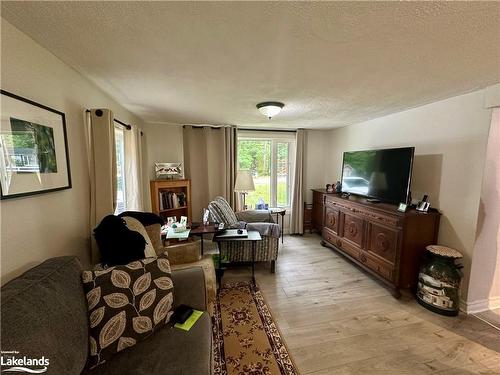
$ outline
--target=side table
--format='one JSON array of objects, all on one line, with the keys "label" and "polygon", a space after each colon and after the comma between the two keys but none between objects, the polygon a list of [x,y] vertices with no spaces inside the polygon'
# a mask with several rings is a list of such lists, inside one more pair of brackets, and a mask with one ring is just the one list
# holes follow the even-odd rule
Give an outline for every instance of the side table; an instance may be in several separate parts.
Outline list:
[{"label": "side table", "polygon": [[[222,242],[241,242],[250,241],[252,245],[252,281],[255,286],[255,264],[256,246],[256,242],[262,240],[261,234],[257,231],[248,231],[248,237],[230,238],[223,238],[215,236],[212,241],[219,243]],[[217,280],[220,287],[222,277],[221,273],[222,269],[221,264],[221,257],[220,246],[217,246],[219,250],[218,268],[216,272]]]},{"label": "side table", "polygon": [[284,241],[283,237],[284,233],[284,217],[286,213],[286,209],[277,207],[271,207],[273,208],[268,208],[268,211],[272,214],[276,214],[276,218],[278,225],[279,223],[279,216],[281,216],[281,237],[282,245]]},{"label": "side table", "polygon": [[201,254],[203,257],[204,253],[204,247],[203,236],[206,234],[215,234],[217,231],[216,225],[212,223],[207,224],[209,225],[201,225],[197,227],[191,229],[190,234],[190,236],[194,235],[196,236],[200,236],[201,240]]}]

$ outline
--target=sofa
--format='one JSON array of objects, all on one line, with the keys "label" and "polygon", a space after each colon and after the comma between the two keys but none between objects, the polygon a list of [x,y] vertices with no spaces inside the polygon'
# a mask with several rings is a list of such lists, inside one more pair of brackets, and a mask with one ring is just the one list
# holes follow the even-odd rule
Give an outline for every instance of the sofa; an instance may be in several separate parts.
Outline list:
[{"label": "sofa", "polygon": [[[256,247],[255,262],[270,262],[271,266],[271,272],[275,273],[275,266],[278,255],[280,233],[281,235],[280,226],[275,223],[270,212],[266,210],[254,210],[234,212],[224,197],[216,197],[208,206],[211,221],[219,223],[224,223],[226,228],[238,228],[257,231],[262,235],[262,240],[257,242]],[[221,256],[229,262],[252,262],[252,244],[249,242],[235,242],[223,242],[219,243]]]},{"label": "sofa", "polygon": [[[39,358],[43,357],[49,360],[46,373],[59,375],[84,374],[133,374],[137,375],[172,374],[208,375],[212,372],[211,356],[211,320],[209,314],[205,312],[192,328],[187,332],[166,325],[150,337],[118,353],[105,363],[91,370],[85,369],[89,348],[89,322],[86,298],[81,279],[82,267],[77,257],[69,256],[52,258],[33,268],[1,287],[1,351],[17,351],[16,357]],[[197,266],[192,268],[172,271],[172,278],[174,285],[174,306],[185,304],[206,312],[205,280],[203,270]]]}]

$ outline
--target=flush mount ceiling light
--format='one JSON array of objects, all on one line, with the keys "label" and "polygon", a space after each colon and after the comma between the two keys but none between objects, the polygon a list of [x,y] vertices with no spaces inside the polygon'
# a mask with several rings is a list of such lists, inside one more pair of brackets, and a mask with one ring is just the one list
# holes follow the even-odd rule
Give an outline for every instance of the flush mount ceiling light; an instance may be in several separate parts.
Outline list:
[{"label": "flush mount ceiling light", "polygon": [[284,106],[284,104],[280,102],[269,101],[267,102],[262,102],[256,105],[257,108],[262,114],[270,119],[281,112],[281,111]]}]

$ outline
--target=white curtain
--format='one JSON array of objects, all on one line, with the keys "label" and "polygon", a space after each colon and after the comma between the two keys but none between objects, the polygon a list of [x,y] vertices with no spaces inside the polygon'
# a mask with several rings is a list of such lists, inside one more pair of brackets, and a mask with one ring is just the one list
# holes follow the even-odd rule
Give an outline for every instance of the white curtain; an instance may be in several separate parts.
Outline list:
[{"label": "white curtain", "polygon": [[191,200],[193,221],[201,221],[202,209],[207,207],[209,202],[217,196],[223,196],[234,208],[235,200],[234,186],[236,171],[236,128],[227,126],[218,127],[206,126],[192,126],[186,125],[183,130],[184,150],[184,165],[186,178],[191,179]]},{"label": "white curtain", "polygon": [[303,210],[304,198],[303,200],[304,178],[304,163],[305,141],[305,129],[299,129],[296,133],[296,142],[295,165],[292,198],[292,202],[290,222],[290,234],[303,234],[303,217],[304,213]]},{"label": "white curtain", "polygon": [[87,149],[90,184],[90,230],[92,241],[92,249],[91,258],[94,264],[99,261],[99,253],[92,234],[93,230],[103,217],[114,213],[116,206],[117,182],[116,163],[115,142],[113,112],[107,109],[93,109],[86,113],[86,133]]},{"label": "white curtain", "polygon": [[124,130],[124,148],[125,180],[125,209],[135,211],[143,211],[144,207],[142,168],[142,150],[141,129],[135,125],[131,125],[131,130]]}]

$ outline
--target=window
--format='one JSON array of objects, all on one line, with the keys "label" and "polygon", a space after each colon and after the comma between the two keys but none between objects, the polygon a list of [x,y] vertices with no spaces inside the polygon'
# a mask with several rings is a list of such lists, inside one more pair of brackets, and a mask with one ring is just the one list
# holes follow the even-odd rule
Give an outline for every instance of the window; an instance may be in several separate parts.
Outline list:
[{"label": "window", "polygon": [[249,193],[246,199],[246,203],[249,208],[254,208],[260,198],[272,207],[283,207],[287,208],[291,206],[291,186],[293,179],[293,161],[295,145],[295,134],[286,132],[274,132],[240,131],[238,138],[238,169],[251,171],[254,179],[255,191]]},{"label": "window", "polygon": [[126,210],[126,187],[125,174],[124,151],[124,131],[123,127],[118,124],[115,124],[115,148],[116,156],[117,178],[117,203],[115,213],[116,215]]}]

